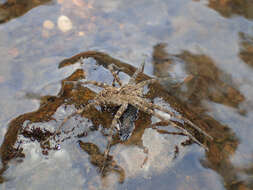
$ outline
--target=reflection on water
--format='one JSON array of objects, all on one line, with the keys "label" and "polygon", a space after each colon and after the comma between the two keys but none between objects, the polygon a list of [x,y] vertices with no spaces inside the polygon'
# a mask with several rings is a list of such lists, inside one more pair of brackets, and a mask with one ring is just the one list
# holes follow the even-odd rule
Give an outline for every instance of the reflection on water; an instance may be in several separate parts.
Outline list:
[{"label": "reflection on water", "polygon": [[244,33],[239,33],[240,38],[241,42],[241,49],[239,55],[242,60],[247,64],[252,67],[253,67],[253,37],[250,36]]},{"label": "reflection on water", "polygon": [[[132,153],[128,152],[128,157],[125,157],[124,148],[117,145],[121,142],[117,140],[112,143],[116,148],[116,153],[123,156],[117,161],[124,165],[121,167],[110,155],[105,162],[104,156],[99,149],[103,147],[99,139],[94,139],[93,136],[94,131],[100,130],[104,136],[108,135],[105,129],[110,127],[113,116],[110,112],[116,113],[110,107],[104,108],[99,111],[95,108],[88,112],[83,113],[83,117],[89,119],[82,122],[82,118],[73,116],[73,120],[68,123],[67,128],[62,130],[61,134],[57,135],[57,145],[53,138],[46,147],[44,143],[47,138],[53,135],[54,128],[59,124],[64,117],[59,113],[63,111],[67,113],[66,106],[73,105],[77,108],[86,104],[96,95],[89,88],[81,86],[76,86],[70,83],[64,83],[65,80],[70,81],[75,81],[84,78],[87,71],[78,68],[71,76],[62,81],[63,87],[57,96],[53,96],[42,97],[43,102],[37,111],[19,116],[11,121],[10,125],[1,148],[1,155],[3,167],[2,173],[6,170],[9,161],[13,159],[17,160],[25,156],[23,152],[26,145],[35,141],[41,143],[41,153],[46,156],[50,155],[52,150],[57,151],[65,141],[69,141],[74,142],[78,139],[84,139],[86,142],[79,141],[80,147],[90,155],[90,162],[94,165],[98,167],[102,177],[107,177],[108,173],[115,172],[119,174],[119,182],[123,182],[125,178],[125,168],[128,176],[139,174],[138,170],[131,174],[130,165],[135,162],[141,164],[137,167],[145,168],[148,164],[152,168],[155,163],[152,154],[156,155],[158,160],[163,158],[159,153],[168,151],[160,145],[161,136],[157,143],[153,137],[147,141],[144,137],[146,132],[145,128],[148,128],[152,122],[150,116],[142,113],[136,122],[139,132],[128,140],[126,145],[129,144],[136,145],[142,149],[145,156],[137,152],[129,158]],[[207,84],[211,87],[212,83],[203,82],[198,84],[199,86],[198,96],[193,96],[194,92],[190,91],[190,95],[183,98],[191,100],[186,102],[186,107],[177,99],[169,95],[163,88],[156,85],[150,86],[145,98],[153,100],[159,97],[168,102],[171,107],[183,114],[212,136],[214,140],[205,139],[201,135],[194,132],[196,137],[208,146],[209,151],[206,151],[206,159],[201,162],[203,166],[213,169],[222,176],[228,190],[237,187],[244,187],[248,184],[237,177],[238,170],[247,174],[251,172],[242,168],[235,168],[229,159],[234,153],[237,148],[239,142],[236,136],[228,127],[221,124],[208,115],[200,108],[201,104],[194,106],[195,103],[194,98],[198,98],[199,103],[201,98],[206,99],[212,97],[210,94],[206,95],[206,87],[200,85]],[[227,84],[220,82],[222,81],[212,79],[213,76],[219,79],[214,71],[219,72],[215,69],[214,64],[205,64],[206,69],[198,66],[198,62],[199,56],[190,55],[189,53],[185,52],[177,58],[189,58],[183,61],[192,65],[194,69],[192,70],[191,66],[187,67],[191,74],[195,74],[192,79],[180,85],[188,85],[197,76],[199,77],[195,80],[217,82],[218,86],[221,85],[226,89]],[[84,52],[62,62],[58,66],[63,67],[76,62],[78,58],[83,57],[87,58],[91,57],[101,63],[106,67],[112,63],[116,64],[121,70],[129,75],[133,74],[134,68],[103,53],[97,52]],[[163,52],[163,46],[159,45],[154,50],[154,65],[159,64],[172,64],[168,60],[168,55]],[[181,143],[175,144],[174,154],[171,154],[170,163],[174,160],[186,144],[182,140]],[[235,88],[227,92],[222,90],[224,96],[229,97],[231,92],[236,92],[233,96],[239,95],[239,101],[243,100],[239,92]],[[177,86],[175,95],[179,98],[181,86]],[[149,77],[142,74],[138,80]],[[135,158],[137,155],[142,162],[136,162]],[[162,134],[167,134],[161,129],[156,131]],[[210,80],[209,78],[210,65],[214,68],[211,71]],[[84,131],[79,127],[84,125],[87,130]],[[156,146],[156,151],[152,150],[151,146]],[[166,161],[165,167],[171,164]],[[201,60],[205,60],[202,55],[200,54]],[[56,126],[52,123],[52,121],[56,121]],[[220,103],[226,103],[226,101],[220,101]],[[200,70],[202,73],[195,73]],[[212,88],[220,89],[216,86]],[[184,92],[182,96],[188,94]],[[158,154],[157,149],[161,149]],[[125,164],[128,162],[127,169]],[[218,76],[221,77],[220,71]],[[141,172],[145,173],[145,169]],[[230,106],[237,106],[233,104]],[[174,133],[167,133],[171,135]],[[122,158],[124,162],[120,161]],[[163,171],[165,169],[159,168]],[[93,139],[90,143],[89,140]]]},{"label": "reflection on water", "polygon": [[183,90],[179,88],[174,88],[173,93],[177,96],[181,96],[181,99],[187,100],[187,102],[191,104],[191,107],[203,106],[199,104],[201,104],[202,100],[207,100],[222,104],[233,107],[238,107],[239,104],[245,100],[244,96],[236,89],[236,86],[232,79],[232,77],[222,71],[218,68],[216,66],[211,58],[203,54],[196,55],[186,51],[183,52],[178,55],[168,55],[164,49],[166,45],[162,44],[154,46],[153,58],[154,62],[154,72],[157,77],[163,77],[169,74],[172,68],[170,68],[174,61],[181,64],[188,76],[183,86],[185,89]]},{"label": "reflection on water", "polygon": [[[59,125],[62,119],[67,118],[60,112],[73,112],[73,110],[68,111],[68,105],[73,105],[77,108],[87,105],[88,101],[93,99],[96,93],[85,87],[79,85],[77,86],[71,83],[66,83],[63,81],[76,81],[85,78],[85,73],[89,75],[92,74],[82,69],[78,69],[70,76],[62,81],[62,88],[57,96],[49,96],[41,97],[41,103],[40,107],[37,111],[19,116],[11,121],[8,130],[1,148],[1,155],[3,167],[2,173],[5,171],[10,160],[19,158],[20,156],[24,157],[23,150],[27,149],[26,146],[34,141],[40,143],[42,150],[40,152],[46,156],[50,154],[50,150],[57,150],[63,142],[70,139],[74,142],[78,138],[92,138],[93,131],[101,131],[103,135],[107,136],[106,128],[110,127],[113,116],[116,112],[110,106],[103,108],[102,106],[99,112],[95,107],[81,115],[89,120],[84,121],[80,118],[73,117],[74,119],[70,125],[73,128],[61,129],[65,132],[58,136],[53,136],[55,126],[54,122]],[[141,113],[139,118],[136,124],[138,132],[126,143],[137,146],[140,152],[128,158],[123,157],[130,165],[132,161],[142,165],[142,169],[146,164],[151,165],[154,160],[152,154],[158,155],[162,153],[163,149],[157,152],[158,146],[154,140],[150,146],[149,137],[147,141],[143,136],[145,128],[149,128],[151,123],[151,116],[147,114]],[[97,146],[100,140],[96,139],[95,144],[88,142],[79,141],[80,147],[86,151],[90,156],[90,162],[98,167],[102,173],[102,177],[106,177],[108,173],[114,171],[118,172],[120,176],[119,181],[124,182],[124,169],[120,166],[110,157],[106,160],[104,165],[103,155]],[[133,67],[109,56],[103,53],[92,51],[94,52],[85,52],[63,61],[59,65],[60,68],[74,63],[82,57],[87,58],[92,57],[100,64],[107,68],[109,64],[114,64],[118,66],[121,71],[131,76],[134,71]],[[188,110],[175,99],[167,94],[162,88],[155,85],[150,85],[150,89],[146,95],[146,97],[152,100],[159,97],[170,103],[171,107],[181,113],[185,113],[190,119],[192,116]],[[176,158],[180,151],[179,146],[184,146],[187,144],[183,141],[175,145],[175,149],[171,150],[170,157],[171,162]],[[193,129],[196,137],[205,145],[209,139],[207,139]],[[150,78],[148,76],[141,73],[137,79],[140,81]],[[142,157],[142,161],[136,162],[135,156],[139,156],[138,155]],[[80,125],[88,127],[86,131],[80,130]],[[117,140],[111,144],[115,146],[121,141]],[[116,151],[124,155],[125,153],[120,151],[125,150],[122,148]],[[162,130],[156,130],[163,135],[167,133]],[[51,139],[51,141],[47,141],[51,135],[58,139]],[[147,147],[157,146],[155,151]],[[168,159],[164,164],[165,168],[169,164]],[[181,135],[181,133],[169,133],[166,134]],[[188,139],[188,145],[193,144]],[[92,147],[92,150],[86,148],[87,146]],[[134,175],[130,171],[127,175]],[[136,114],[136,112],[132,112],[128,114]],[[96,65],[91,65],[88,67],[93,67]],[[157,139],[159,144],[160,139]],[[162,124],[166,126],[169,124]],[[162,165],[159,166],[163,169]],[[143,158],[143,152],[145,156]],[[139,173],[140,171],[134,171]],[[87,62],[85,65],[88,66]],[[90,127],[90,122],[92,123]],[[150,135],[155,135],[151,133]]]},{"label": "reflection on water", "polygon": [[[229,158],[234,155],[239,143],[239,141],[235,134],[231,131],[228,126],[224,126],[218,122],[203,114],[206,112],[204,104],[202,106],[203,100],[207,100],[230,106],[237,108],[239,104],[246,98],[236,89],[231,77],[218,69],[210,58],[204,55],[195,55],[185,51],[178,55],[168,55],[165,50],[166,44],[159,44],[154,47],[153,58],[154,70],[157,76],[164,76],[173,63],[173,57],[176,57],[177,63],[184,64],[187,74],[193,76],[180,87],[173,90],[173,94],[186,102],[192,109],[196,111],[198,115],[202,115],[201,119],[204,125],[208,125],[210,129],[209,133],[213,132],[212,136],[216,137],[216,143],[210,143],[210,151],[208,151],[206,160],[202,162],[203,166],[206,167],[211,168],[219,173],[223,178],[227,189],[235,189],[246,188],[248,181],[249,180],[243,181],[237,176],[240,169],[234,167]],[[182,89],[184,84],[187,88]]]},{"label": "reflection on water", "polygon": [[117,165],[117,164],[113,159],[111,156],[108,156],[105,161],[105,156],[99,149],[95,144],[89,143],[85,143],[81,141],[79,141],[79,143],[80,147],[90,155],[90,161],[91,163],[99,168],[99,172],[103,175],[101,176],[106,176],[108,172],[109,173],[113,171],[117,172],[119,175],[119,182],[122,183],[124,182],[125,178],[125,174],[124,169]]},{"label": "reflection on water", "polygon": [[8,21],[14,18],[21,16],[33,8],[47,3],[51,1],[52,0],[16,0],[18,1],[11,0],[7,0],[2,4],[0,4],[0,23],[3,23]]},{"label": "reflection on water", "polygon": [[[153,189],[158,187],[162,189],[202,189],[204,184],[206,189],[232,190],[237,189],[244,190],[253,189],[252,170],[252,102],[252,43],[253,39],[252,22],[252,0],[213,0],[205,1],[171,0],[154,2],[145,0],[129,1],[57,0],[58,1],[24,0],[16,1],[2,0],[0,6],[0,33],[0,97],[0,114],[2,146],[0,151],[2,164],[0,189],[105,189]],[[121,119],[122,123],[128,123],[127,118],[133,114],[130,124],[134,124],[135,128],[130,138],[124,142],[120,141],[118,134],[115,134],[109,158],[104,163],[103,154],[107,143],[108,129],[118,108],[113,106],[97,106],[82,114],[77,114],[69,119],[54,139],[50,139],[65,117],[83,107],[94,98],[101,89],[90,86],[83,86],[63,83],[66,80],[75,81],[86,79],[113,84],[113,78],[106,66],[112,63],[120,67],[119,76],[125,83],[143,60],[143,52],[153,61],[147,61],[145,71],[148,75],[143,74],[138,77],[139,81],[149,79],[153,73],[156,77],[170,77],[170,81],[145,87],[145,98],[149,101],[171,110],[191,120],[215,139],[208,139],[177,118],[174,122],[184,127],[208,148],[209,152],[193,143],[187,136],[155,118],[143,112],[135,110]],[[58,22],[63,17],[69,25],[64,30]],[[79,64],[81,55],[87,56],[83,64]],[[53,2],[50,6],[38,6]],[[49,144],[41,143],[49,139]],[[90,51],[94,49],[107,52]],[[123,62],[113,57],[119,57]]]},{"label": "reflection on water", "polygon": [[219,12],[220,14],[226,17],[230,17],[234,15],[235,14],[243,16],[248,19],[253,19],[253,2],[250,0],[209,0],[209,2],[208,6]]}]

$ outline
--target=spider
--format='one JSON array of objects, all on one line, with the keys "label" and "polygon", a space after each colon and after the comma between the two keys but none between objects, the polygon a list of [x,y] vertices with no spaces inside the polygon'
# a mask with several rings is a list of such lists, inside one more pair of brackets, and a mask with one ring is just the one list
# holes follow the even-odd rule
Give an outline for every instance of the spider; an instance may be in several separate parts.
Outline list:
[{"label": "spider", "polygon": [[[86,111],[93,106],[109,105],[120,106],[116,113],[112,122],[110,130],[110,134],[108,137],[108,142],[107,147],[105,151],[105,156],[108,155],[112,141],[113,131],[115,129],[120,132],[122,128],[118,125],[119,120],[126,110],[129,105],[158,118],[162,121],[167,123],[180,130],[198,144],[207,149],[204,145],[200,142],[190,133],[184,128],[178,125],[160,113],[163,112],[170,115],[172,117],[182,120],[190,125],[195,129],[211,139],[213,138],[189,120],[166,109],[160,106],[147,101],[144,97],[143,90],[144,92],[144,86],[167,80],[168,78],[157,78],[150,79],[137,83],[136,80],[137,76],[141,73],[143,73],[145,62],[143,62],[139,68],[135,72],[129,80],[128,84],[123,84],[119,77],[113,68],[117,66],[111,63],[108,67],[114,78],[114,82],[116,81],[119,87],[113,86],[108,85],[108,84],[95,81],[83,81],[85,82],[77,81],[64,81],[67,83],[75,83],[83,85],[91,84],[104,89],[97,94],[92,102],[87,104],[83,109],[79,109],[75,112],[64,119],[60,126],[55,134],[59,134],[61,127],[65,124],[68,119],[77,114],[80,114]],[[127,139],[129,134],[127,134],[125,138],[123,136],[121,140]]]}]

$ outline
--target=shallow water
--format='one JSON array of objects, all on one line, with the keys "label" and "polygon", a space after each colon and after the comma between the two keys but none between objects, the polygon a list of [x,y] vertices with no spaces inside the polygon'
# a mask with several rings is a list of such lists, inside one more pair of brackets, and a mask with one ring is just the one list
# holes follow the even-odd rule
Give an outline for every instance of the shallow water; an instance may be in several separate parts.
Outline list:
[{"label": "shallow water", "polygon": [[[253,57],[253,3],[249,0],[238,1],[234,0],[196,1],[183,0],[157,1],[109,1],[61,0],[55,1],[43,0],[37,1],[29,0],[16,3],[5,0],[0,2],[0,55],[1,59],[0,70],[0,141],[4,142],[5,133],[16,126],[29,127],[28,120],[35,126],[53,131],[60,123],[62,119],[71,113],[79,106],[88,101],[100,89],[92,87],[76,89],[69,92],[69,87],[63,87],[60,82],[71,75],[75,79],[85,78],[111,84],[113,77],[103,64],[104,57],[96,61],[96,55],[84,60],[84,64],[75,63],[62,68],[58,68],[60,62],[81,52],[96,50],[130,65],[119,64],[125,70],[118,75],[126,83],[135,68],[145,61],[145,76],[141,76],[141,80],[147,77],[172,77],[179,86],[175,87],[174,81],[147,89],[147,98],[158,104],[177,111],[195,122],[216,139],[205,142],[209,152],[196,144],[181,145],[188,137],[180,135],[170,135],[167,131],[177,131],[171,127],[159,127],[159,131],[148,127],[156,118],[140,112],[135,123],[136,127],[130,139],[123,143],[116,142],[110,153],[115,161],[125,171],[125,181],[119,184],[119,173],[111,172],[105,177],[101,176],[91,159],[96,154],[89,154],[80,148],[78,140],[91,143],[97,146],[101,152],[105,149],[107,141],[104,130],[111,122],[113,111],[103,111],[98,108],[88,115],[72,117],[67,125],[74,129],[67,136],[61,135],[61,140],[68,137],[61,145],[60,150],[50,150],[46,156],[38,144],[41,139],[32,140],[19,134],[15,147],[20,142],[26,157],[8,160],[8,168],[2,175],[0,189],[138,189],[195,189],[253,189],[252,171],[253,147],[252,139],[253,133],[252,125],[253,117],[253,77],[252,73]],[[62,28],[59,19],[63,15],[70,19],[65,22],[66,26]],[[81,137],[75,137],[83,131],[88,134]],[[55,120],[49,118],[51,112]]]}]

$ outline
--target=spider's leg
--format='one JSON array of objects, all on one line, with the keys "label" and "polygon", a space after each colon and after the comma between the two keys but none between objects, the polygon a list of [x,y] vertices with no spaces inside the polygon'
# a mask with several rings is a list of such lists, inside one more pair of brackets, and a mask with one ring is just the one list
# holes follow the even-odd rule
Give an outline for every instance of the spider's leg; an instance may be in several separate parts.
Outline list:
[{"label": "spider's leg", "polygon": [[104,154],[104,155],[106,159],[109,153],[110,149],[110,147],[112,142],[113,130],[115,127],[118,131],[120,129],[116,127],[117,125],[117,123],[119,119],[127,108],[128,104],[122,104],[121,106],[116,113],[112,122],[112,124],[110,130],[110,134],[109,134],[107,147]]},{"label": "spider's leg", "polygon": [[83,109],[78,109],[78,110],[66,117],[64,119],[61,123],[58,128],[55,132],[54,136],[55,138],[55,135],[59,134],[62,128],[67,121],[74,116],[80,114],[85,110]]},{"label": "spider's leg", "polygon": [[115,81],[121,86],[122,86],[122,82],[119,77],[117,73],[114,71],[113,66],[115,65],[111,64],[108,66],[108,68],[112,74],[114,78]]},{"label": "spider's leg", "polygon": [[193,123],[189,120],[185,118],[180,115],[176,115],[176,114],[158,105],[148,102],[145,101],[141,99],[139,99],[139,102],[143,105],[144,105],[149,108],[152,109],[156,109],[161,111],[167,113],[173,117],[178,118],[176,119],[180,119],[182,120],[190,125],[199,132],[208,137],[211,139],[213,139],[213,137],[212,137],[208,134],[195,124]]},{"label": "spider's leg", "polygon": [[95,101],[87,104],[84,108],[80,109],[79,109],[75,112],[65,118],[59,127],[59,129],[72,117],[78,114],[81,114],[89,109],[93,106],[100,105],[100,102],[96,100]]},{"label": "spider's leg", "polygon": [[77,111],[66,117],[58,128],[56,133],[54,134],[58,134],[61,130],[61,129],[68,120],[72,117],[76,115],[81,114],[88,110],[92,107],[98,105],[100,105],[100,102],[96,100],[95,101],[87,104],[84,108],[80,109],[77,110]]},{"label": "spider's leg", "polygon": [[119,119],[127,108],[128,104],[122,104],[121,106],[116,113],[114,118],[112,122],[112,128],[117,128],[119,131],[119,128],[117,127],[116,126]]},{"label": "spider's leg", "polygon": [[47,144],[50,140],[54,139],[55,140],[56,135],[60,134],[60,132],[64,124],[72,117],[83,112],[83,109],[78,109],[78,110],[66,117],[64,119],[59,126],[55,131],[52,136],[51,136],[48,138],[47,138],[43,141],[40,143],[43,145]]},{"label": "spider's leg", "polygon": [[171,79],[171,77],[166,77],[162,78],[154,78],[143,81],[137,84],[136,87],[139,88],[144,87],[146,85],[157,83],[164,82],[162,81],[167,81]]},{"label": "spider's leg", "polygon": [[76,115],[81,114],[85,111],[89,109],[91,109],[89,108],[96,105],[100,105],[100,102],[95,100],[95,102],[92,102],[86,105],[84,108],[80,109],[79,109],[68,116],[64,118],[64,119],[54,133],[53,136],[50,137],[42,142],[42,144],[48,143],[47,142],[51,139],[55,139],[56,135],[58,135],[61,131],[62,128],[67,121],[72,117]]},{"label": "spider's leg", "polygon": [[129,81],[129,84],[135,84],[136,79],[138,75],[144,71],[145,62],[144,62],[139,66],[141,67],[137,68],[135,72],[132,76]]},{"label": "spider's leg", "polygon": [[77,81],[62,81],[65,83],[70,83],[78,85],[82,85],[89,84],[94,85],[99,87],[104,88],[110,87],[110,85],[108,85],[108,84],[95,81],[83,81],[85,82]]},{"label": "spider's leg", "polygon": [[102,173],[103,171],[106,163],[105,163],[109,154],[111,146],[113,134],[113,128],[117,128],[119,130],[116,126],[119,119],[127,108],[128,104],[122,104],[121,106],[116,113],[114,118],[112,122],[112,124],[110,128],[110,133],[108,137],[108,141],[107,146],[104,153],[104,161],[103,166],[101,170]]},{"label": "spider's leg", "polygon": [[168,76],[167,77],[157,78],[152,78],[141,82],[136,85],[138,88],[142,87],[146,85],[157,83],[160,83],[165,81],[169,82],[170,85],[174,88],[180,87],[183,84],[192,79],[192,77],[187,77],[183,79],[184,78],[180,78],[183,80],[180,82],[176,80],[177,79],[169,76]]},{"label": "spider's leg", "polygon": [[136,103],[134,106],[140,108],[140,110],[141,110],[160,119],[161,120],[167,122],[173,126],[174,127],[181,130],[184,133],[188,136],[195,142],[207,150],[209,149],[206,147],[198,140],[190,133],[187,130],[171,121],[167,119],[166,119],[162,116],[153,110],[141,104]]}]

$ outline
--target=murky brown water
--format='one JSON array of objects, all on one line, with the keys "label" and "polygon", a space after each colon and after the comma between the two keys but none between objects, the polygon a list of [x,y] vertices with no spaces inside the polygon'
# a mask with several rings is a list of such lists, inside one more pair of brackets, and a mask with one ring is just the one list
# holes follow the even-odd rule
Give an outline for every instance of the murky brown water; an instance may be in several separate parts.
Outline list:
[{"label": "murky brown water", "polygon": [[[112,1],[60,0],[56,1],[44,0],[26,0],[16,1],[0,0],[0,113],[1,167],[0,189],[75,189],[179,189],[215,189],[240,190],[253,189],[252,155],[253,89],[252,61],[253,57],[253,4],[251,0],[216,0],[190,1],[186,0],[156,1]],[[120,67],[119,77],[125,84],[144,59],[146,63],[144,73],[138,77],[138,81],[146,80],[151,77],[172,77],[171,81],[148,86],[145,90],[145,98],[158,105],[163,106],[191,120],[215,139],[211,140],[193,130],[180,120],[175,121],[192,133],[209,150],[189,141],[188,137],[169,125],[157,124],[156,128],[150,126],[160,120],[141,111],[138,112],[132,137],[123,143],[115,136],[107,162],[104,164],[103,153],[106,147],[108,131],[117,108],[110,106],[93,108],[88,112],[71,117],[64,126],[56,141],[52,140],[49,147],[42,146],[42,142],[49,138],[61,123],[63,119],[92,100],[101,89],[90,86],[82,86],[64,83],[61,81],[92,80],[112,84],[113,78],[107,67],[112,63]],[[80,55],[84,56],[83,65],[79,61]]]}]

